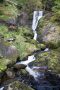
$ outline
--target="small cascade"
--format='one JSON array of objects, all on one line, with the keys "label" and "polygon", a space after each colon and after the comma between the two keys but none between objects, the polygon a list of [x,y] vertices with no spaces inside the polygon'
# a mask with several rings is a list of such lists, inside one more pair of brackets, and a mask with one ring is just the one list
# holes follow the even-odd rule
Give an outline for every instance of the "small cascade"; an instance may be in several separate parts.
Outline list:
[{"label": "small cascade", "polygon": [[44,50],[45,52],[49,51],[49,48],[47,48]]},{"label": "small cascade", "polygon": [[1,87],[0,90],[4,90],[4,87]]},{"label": "small cascade", "polygon": [[30,55],[32,56],[28,56],[28,60],[19,62],[15,64],[22,64],[27,65],[31,62],[35,60],[35,59],[34,55]]},{"label": "small cascade", "polygon": [[37,38],[37,34],[36,30],[38,23],[38,22],[40,19],[40,17],[41,19],[43,15],[43,11],[34,11],[33,15],[32,28],[34,34],[34,38],[32,39],[36,40]]},{"label": "small cascade", "polygon": [[35,80],[36,80],[39,75],[40,77],[40,74],[32,69],[33,68],[30,68],[28,64],[34,61],[35,59],[34,55],[30,55],[32,56],[28,56],[28,60],[24,61],[22,61],[15,64],[18,65],[16,64],[20,65],[18,64],[22,65],[20,64],[27,65],[27,67],[25,68],[28,73],[32,76],[33,76]]},{"label": "small cascade", "polygon": [[36,80],[38,79],[36,78],[40,76],[40,74],[32,69],[28,66],[26,68],[27,73],[28,71],[30,75],[34,77],[35,81]]}]

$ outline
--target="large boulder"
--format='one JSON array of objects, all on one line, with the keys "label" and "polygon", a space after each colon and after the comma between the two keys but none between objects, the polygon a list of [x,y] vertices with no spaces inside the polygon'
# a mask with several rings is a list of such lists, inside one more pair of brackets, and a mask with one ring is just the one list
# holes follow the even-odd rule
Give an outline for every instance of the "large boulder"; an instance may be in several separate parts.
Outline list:
[{"label": "large boulder", "polygon": [[57,50],[52,50],[45,52],[47,51],[43,52],[40,52],[40,53],[36,55],[36,59],[33,63],[33,66],[37,66],[40,67],[43,66],[41,67],[47,66],[49,71],[50,70],[53,72],[60,74],[60,57],[59,52],[60,52],[58,48],[58,50],[56,49]]},{"label": "large boulder", "polygon": [[[9,45],[7,45],[6,46],[7,42],[2,42],[4,43],[0,42],[0,53],[3,57],[11,60],[11,63],[16,62],[17,59],[19,55],[18,51],[15,46],[11,45],[13,46]],[[6,43],[6,44],[5,44],[5,43]]]},{"label": "large boulder", "polygon": [[41,41],[51,48],[56,48],[60,46],[60,27],[57,23],[53,23],[47,20],[47,21],[44,19],[39,22],[39,26],[37,27],[39,27],[38,31],[39,37],[38,36],[39,40],[40,41]]}]

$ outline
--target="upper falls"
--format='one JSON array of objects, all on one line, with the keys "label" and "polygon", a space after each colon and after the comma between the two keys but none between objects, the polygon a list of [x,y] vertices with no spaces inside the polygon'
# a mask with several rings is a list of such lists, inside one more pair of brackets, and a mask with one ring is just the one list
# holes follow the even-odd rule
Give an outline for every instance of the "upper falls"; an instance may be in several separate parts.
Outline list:
[{"label": "upper falls", "polygon": [[34,34],[34,38],[32,39],[36,40],[37,38],[37,34],[36,30],[38,23],[38,22],[40,19],[40,17],[41,19],[43,15],[43,11],[34,11],[33,15],[32,28]]}]

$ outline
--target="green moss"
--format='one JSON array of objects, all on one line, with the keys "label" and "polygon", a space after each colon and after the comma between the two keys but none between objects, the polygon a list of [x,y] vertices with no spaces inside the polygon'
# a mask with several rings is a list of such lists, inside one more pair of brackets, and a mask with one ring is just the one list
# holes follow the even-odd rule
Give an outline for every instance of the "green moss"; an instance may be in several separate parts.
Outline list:
[{"label": "green moss", "polygon": [[38,63],[37,65],[40,66],[49,66],[47,67],[53,71],[53,72],[60,73],[60,57],[59,53],[60,49],[54,49],[56,50],[52,50],[48,52],[42,52],[36,56],[37,60],[33,62]]},{"label": "green moss", "polygon": [[0,34],[6,34],[8,30],[7,26],[3,25],[0,25]]},{"label": "green moss", "polygon": [[45,49],[46,47],[46,45],[42,44],[37,44],[37,48],[41,49]]},{"label": "green moss", "polygon": [[1,72],[7,69],[7,64],[9,64],[10,60],[9,59],[1,58],[0,61],[0,72]]},{"label": "green moss", "polygon": [[5,20],[7,20],[11,18],[16,18],[16,17],[18,13],[18,11],[15,5],[7,3],[8,4],[5,3],[0,5],[0,10],[2,13],[0,15],[0,19]]}]

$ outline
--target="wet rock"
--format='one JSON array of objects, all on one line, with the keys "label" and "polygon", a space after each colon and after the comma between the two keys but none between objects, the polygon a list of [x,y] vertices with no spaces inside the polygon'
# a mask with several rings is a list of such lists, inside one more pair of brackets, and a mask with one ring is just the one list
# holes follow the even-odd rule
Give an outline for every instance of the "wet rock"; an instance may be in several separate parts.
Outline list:
[{"label": "wet rock", "polygon": [[15,82],[10,83],[6,89],[7,90],[35,90],[33,89],[27,85],[24,84],[24,83],[17,81],[13,81]]},{"label": "wet rock", "polygon": [[13,66],[17,69],[25,69],[26,67],[26,65],[22,64],[16,64]]}]

